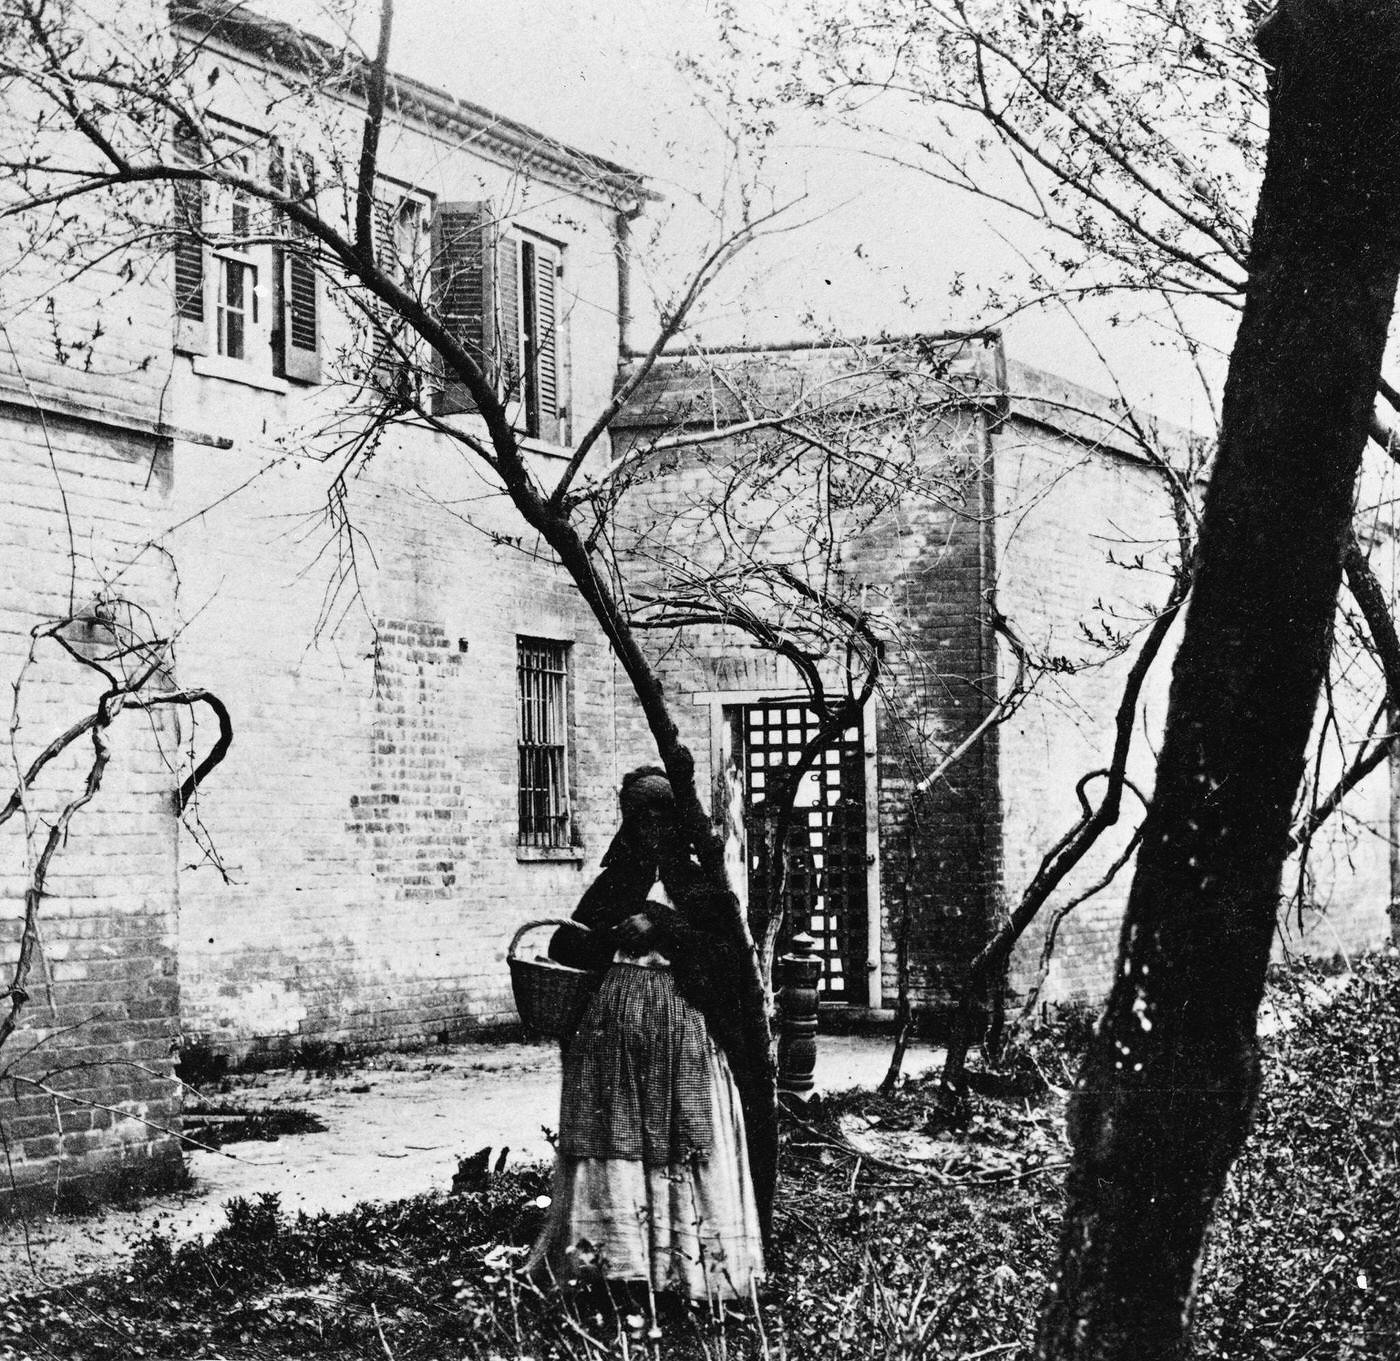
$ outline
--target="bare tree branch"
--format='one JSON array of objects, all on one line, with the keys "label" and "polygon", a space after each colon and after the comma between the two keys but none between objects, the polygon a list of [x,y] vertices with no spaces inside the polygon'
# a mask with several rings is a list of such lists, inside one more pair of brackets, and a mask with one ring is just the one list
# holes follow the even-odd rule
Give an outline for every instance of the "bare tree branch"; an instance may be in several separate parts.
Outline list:
[{"label": "bare tree branch", "polygon": [[611,400],[580,439],[550,498],[552,508],[557,511],[565,507],[569,489],[592,448],[612,424],[650,372],[665,348],[682,329],[691,311],[720,270],[760,233],[764,227],[781,216],[792,205],[784,205],[745,224],[714,247],[695,272],[677,305],[664,317],[656,337],[627,380],[618,387]]},{"label": "bare tree branch", "polygon": [[356,190],[355,244],[361,256],[369,261],[375,256],[374,197],[379,145],[383,120],[388,59],[394,16],[394,0],[380,0],[378,43],[374,59],[369,68],[366,95],[366,108]]}]

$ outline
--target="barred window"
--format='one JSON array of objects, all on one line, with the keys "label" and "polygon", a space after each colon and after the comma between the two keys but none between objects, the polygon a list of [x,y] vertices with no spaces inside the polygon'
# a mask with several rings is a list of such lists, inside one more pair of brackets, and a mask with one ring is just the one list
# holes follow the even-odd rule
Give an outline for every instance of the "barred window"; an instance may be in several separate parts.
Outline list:
[{"label": "barred window", "polygon": [[536,847],[565,847],[570,845],[567,732],[568,644],[530,637],[517,637],[517,683],[519,707],[518,837],[520,845]]}]

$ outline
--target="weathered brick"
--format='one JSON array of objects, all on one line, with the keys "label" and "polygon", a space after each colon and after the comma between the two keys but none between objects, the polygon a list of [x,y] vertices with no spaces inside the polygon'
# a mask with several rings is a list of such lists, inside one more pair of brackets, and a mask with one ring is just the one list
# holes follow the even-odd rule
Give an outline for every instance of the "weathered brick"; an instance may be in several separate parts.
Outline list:
[{"label": "weathered brick", "polygon": [[[1176,533],[1161,476],[1124,435],[1120,412],[1100,396],[1013,363],[1008,408],[992,427],[990,406],[977,402],[926,428],[917,466],[928,481],[962,486],[959,497],[920,498],[913,490],[842,543],[840,569],[876,622],[893,635],[878,726],[882,938],[878,962],[887,1001],[897,989],[895,935],[906,912],[910,913],[911,977],[916,1001],[936,1007],[953,1000],[966,964],[1031,877],[1041,856],[1079,817],[1074,783],[1107,759],[1126,663],[1086,640],[1081,626],[1141,629],[1163,597]],[[704,360],[664,362],[638,391],[624,423],[642,447],[680,421],[693,433],[736,416],[734,392],[761,391],[789,403],[871,357],[814,350],[709,356],[722,379],[703,382]],[[1310,897],[1334,904],[1323,925],[1307,913],[1301,948],[1328,953],[1382,941],[1387,932],[1389,800],[1381,775],[1357,793],[1356,814],[1372,835],[1350,836],[1339,823],[1314,853],[1319,872]],[[647,469],[622,547],[641,546],[649,559],[691,553],[697,571],[712,561],[700,511],[716,484],[763,443],[779,448],[778,437],[764,434],[714,442],[689,455],[669,455]],[[651,649],[671,692],[732,692],[736,701],[801,690],[799,681],[738,631],[691,626]],[[1067,920],[1044,993],[1046,1000],[1097,999],[1108,983],[1130,868]],[[1037,658],[1057,662],[1007,724],[992,731],[923,795],[912,794],[916,782],[973,731],[1016,668],[1007,648],[986,637],[984,597],[995,588],[996,603]],[[784,494],[800,499],[810,490],[796,482],[748,512],[755,539],[771,557],[790,561],[803,545],[784,533]],[[1351,660],[1336,685],[1343,729],[1358,735],[1382,687],[1374,674],[1360,686]],[[1071,893],[1103,876],[1134,823],[1125,815],[1122,827],[1086,858],[1064,890]],[[681,706],[682,732],[695,751],[703,785],[712,777],[708,710]],[[1013,991],[1031,985],[1044,928],[1042,919],[1018,949],[1010,975]],[[1140,741],[1131,772],[1139,788],[1150,787],[1150,750]],[[862,392],[868,415],[899,395],[887,389]],[[1149,694],[1149,728],[1161,721],[1161,684]],[[1394,498],[1378,492],[1366,504],[1392,504]]]}]

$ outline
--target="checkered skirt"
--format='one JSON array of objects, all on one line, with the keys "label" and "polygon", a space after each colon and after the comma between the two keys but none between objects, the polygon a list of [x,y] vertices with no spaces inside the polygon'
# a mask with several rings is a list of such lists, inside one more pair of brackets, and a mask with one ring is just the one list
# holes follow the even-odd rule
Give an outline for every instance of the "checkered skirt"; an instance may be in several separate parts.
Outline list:
[{"label": "checkered skirt", "polygon": [[714,1144],[709,1051],[711,1046],[702,1015],[677,993],[671,969],[623,962],[613,964],[586,1011],[565,1057],[559,1136],[561,1153],[567,1157],[639,1160],[649,1168],[705,1160]]}]

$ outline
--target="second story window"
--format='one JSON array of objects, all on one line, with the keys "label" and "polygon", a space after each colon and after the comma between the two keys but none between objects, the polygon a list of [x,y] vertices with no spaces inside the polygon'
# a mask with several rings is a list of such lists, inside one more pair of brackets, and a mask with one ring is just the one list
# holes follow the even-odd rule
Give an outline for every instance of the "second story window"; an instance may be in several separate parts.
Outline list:
[{"label": "second story window", "polygon": [[254,266],[236,258],[221,257],[218,262],[217,352],[227,358],[242,360],[247,358],[250,332],[257,328],[258,319],[257,296],[257,272]]},{"label": "second story window", "polygon": [[397,279],[409,292],[416,295],[421,284],[428,249],[427,230],[427,204],[424,198],[404,193],[392,213],[390,226],[391,246]]},{"label": "second story window", "polygon": [[[196,372],[250,381],[280,377],[302,382],[320,381],[320,322],[319,291],[306,237],[289,229],[261,199],[226,183],[213,180],[177,182],[174,253],[176,350],[194,356]],[[263,167],[251,151],[213,156],[206,147],[189,137],[176,143],[178,158],[257,181],[265,174],[282,184],[282,167]],[[284,173],[294,189],[309,182],[309,169],[299,165]]]},{"label": "second story window", "polygon": [[[486,202],[440,204],[432,221],[433,300],[443,324],[476,362],[502,399],[515,428],[548,444],[568,443],[566,298],[563,292],[564,251],[561,245],[531,233],[505,229]],[[476,409],[465,386],[448,374],[435,408],[442,414]]]},{"label": "second story window", "polygon": [[[215,348],[219,355],[236,360],[247,360],[267,349],[267,341],[262,332],[259,298],[259,262],[268,250],[252,246],[253,220],[252,206],[244,193],[226,190],[215,195],[224,201],[226,212],[216,214],[212,226],[215,233],[227,236],[213,253],[215,281]],[[247,163],[244,157],[239,167],[247,174]]]},{"label": "second story window", "polygon": [[571,844],[568,787],[568,643],[521,636],[517,640],[518,758],[518,840],[521,847],[564,848]]},{"label": "second story window", "polygon": [[[260,301],[260,291],[270,273],[271,247],[257,242],[259,219],[268,215],[255,213],[255,203],[244,191],[220,184],[212,189],[210,272],[213,276],[214,352],[225,359],[251,363],[272,370],[271,342],[266,325],[267,305]],[[244,176],[254,176],[253,157],[242,154],[229,159],[229,168]]]}]

